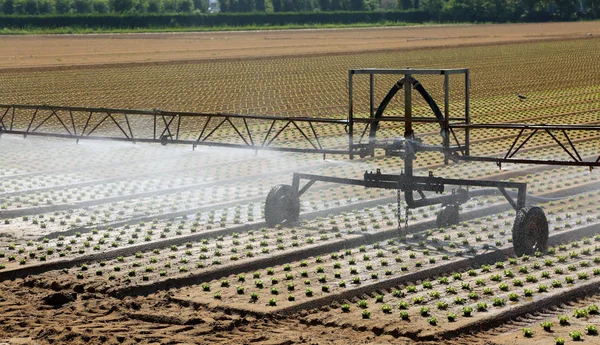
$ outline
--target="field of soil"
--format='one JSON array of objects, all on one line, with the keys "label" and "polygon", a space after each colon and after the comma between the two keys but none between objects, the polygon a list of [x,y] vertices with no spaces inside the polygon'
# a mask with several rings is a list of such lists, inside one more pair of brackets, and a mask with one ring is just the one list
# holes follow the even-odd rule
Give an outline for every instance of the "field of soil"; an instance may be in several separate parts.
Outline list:
[{"label": "field of soil", "polygon": [[369,51],[395,50],[520,42],[579,38],[591,35],[600,36],[600,29],[597,22],[575,22],[567,23],[433,26],[314,30],[291,30],[252,32],[225,32],[87,35],[0,36],[0,69],[29,67],[86,65],[116,63],[145,63],[175,61],[192,61],[328,54],[353,53]]},{"label": "field of soil", "polygon": [[[344,156],[229,149],[224,147],[172,145],[49,138],[0,133],[0,344],[426,344],[485,345],[570,343],[599,344],[600,266],[600,177],[596,170],[573,167],[466,163],[444,165],[440,153],[420,152],[415,163],[416,175],[528,182],[529,204],[542,207],[549,221],[549,250],[519,257],[513,251],[512,228],[516,213],[500,194],[476,196],[460,206],[460,221],[443,227],[435,226],[439,205],[408,209],[393,191],[317,182],[300,198],[300,222],[271,228],[264,221],[266,196],[275,184],[290,184],[294,171],[361,179],[366,169],[398,174],[404,167],[401,158],[382,155],[351,160]],[[257,32],[62,36],[0,36],[0,104],[19,104],[109,107],[345,118],[347,111],[347,69],[380,67],[471,68],[471,115],[474,123],[600,123],[600,27],[597,22],[573,23],[485,25]],[[45,133],[62,133],[69,111],[43,110],[13,114],[10,107],[0,108],[0,128],[38,128]],[[489,128],[471,133],[473,155],[503,156],[518,133]],[[539,134],[523,145],[518,157],[534,159],[570,159],[549,134]],[[599,132],[580,131],[568,142],[583,158],[598,157]],[[336,148],[347,146],[345,129],[318,125],[321,146]],[[425,143],[439,143],[439,127],[421,123],[414,130]],[[442,91],[439,76],[419,78],[438,102]],[[274,145],[297,147],[304,137],[290,129]],[[374,95],[379,100],[396,81],[395,76],[378,78]],[[451,112],[458,114],[464,109],[460,87],[452,83]],[[224,142],[241,134],[220,126],[213,137]],[[397,137],[404,129],[383,125],[378,135]],[[402,100],[393,100],[388,107],[391,114],[402,114]],[[183,136],[195,137],[196,126],[183,124]],[[71,124],[79,134],[86,123],[83,115]],[[265,133],[269,126],[250,124],[249,130]],[[415,99],[415,115],[429,110]],[[361,97],[354,111],[368,113]],[[153,124],[131,122],[135,129]]]}]

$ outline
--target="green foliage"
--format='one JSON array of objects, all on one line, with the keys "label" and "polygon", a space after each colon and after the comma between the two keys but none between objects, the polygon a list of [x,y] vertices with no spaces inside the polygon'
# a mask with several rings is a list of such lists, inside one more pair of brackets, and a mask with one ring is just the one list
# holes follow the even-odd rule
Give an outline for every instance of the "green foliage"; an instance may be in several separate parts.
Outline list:
[{"label": "green foliage", "polygon": [[524,335],[526,338],[530,338],[533,337],[533,330],[530,328],[523,328],[522,330]]},{"label": "green foliage", "polygon": [[588,309],[582,308],[583,309],[578,309],[576,308],[573,313],[573,314],[576,318],[580,318],[587,317],[589,312],[588,313]]},{"label": "green foliage", "polygon": [[560,325],[568,325],[569,323],[569,317],[566,315],[559,315],[558,317]]},{"label": "green foliage", "polygon": [[[208,14],[202,12],[205,7],[204,0],[58,0],[2,0],[0,4],[0,21],[4,27],[16,29],[46,28],[51,29],[61,27],[107,29],[202,27],[208,28],[223,27],[266,26],[270,27],[294,25],[346,25],[358,23],[404,22],[417,23],[429,20],[428,14],[421,10],[402,11],[393,11],[319,12],[264,13],[230,13]],[[194,1],[201,1],[202,8],[198,9]],[[31,2],[29,10],[24,6],[25,2]]]},{"label": "green foliage", "polygon": [[569,336],[575,341],[580,341],[582,339],[582,335],[581,331],[575,330],[576,331],[569,332]]},{"label": "green foliage", "polygon": [[550,332],[553,325],[553,323],[549,321],[544,321],[546,322],[542,322],[540,325],[546,332]]}]

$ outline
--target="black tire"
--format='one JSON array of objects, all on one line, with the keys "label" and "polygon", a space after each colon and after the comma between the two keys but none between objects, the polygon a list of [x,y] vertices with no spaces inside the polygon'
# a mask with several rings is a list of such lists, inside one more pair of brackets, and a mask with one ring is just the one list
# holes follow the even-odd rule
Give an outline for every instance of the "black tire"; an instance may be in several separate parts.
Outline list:
[{"label": "black tire", "polygon": [[454,205],[448,205],[440,210],[437,215],[436,220],[436,226],[439,228],[445,228],[453,225],[457,225],[459,222],[459,211],[458,206]]},{"label": "black tire", "polygon": [[279,224],[284,225],[293,224],[297,222],[299,218],[300,208],[300,203],[297,191],[290,185],[280,184],[271,189],[267,197],[265,205],[265,220],[268,227],[273,227]]},{"label": "black tire", "polygon": [[512,232],[513,246],[517,256],[528,255],[533,255],[537,252],[546,252],[548,244],[549,229],[547,219],[543,210],[539,207],[532,206],[528,207],[524,207],[518,211],[513,225]]}]

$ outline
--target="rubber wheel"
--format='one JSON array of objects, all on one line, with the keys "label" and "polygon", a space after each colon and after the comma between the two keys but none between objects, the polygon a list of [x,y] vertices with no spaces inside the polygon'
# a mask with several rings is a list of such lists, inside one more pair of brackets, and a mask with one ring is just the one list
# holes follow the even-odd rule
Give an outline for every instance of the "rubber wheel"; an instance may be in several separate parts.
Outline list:
[{"label": "rubber wheel", "polygon": [[268,227],[273,227],[279,224],[286,225],[295,223],[298,221],[300,210],[300,201],[297,191],[290,185],[280,184],[271,189],[267,197],[265,205],[265,220]]},{"label": "rubber wheel", "polygon": [[439,228],[445,228],[459,223],[459,211],[458,206],[454,205],[448,205],[440,210],[437,215],[436,220],[436,226]]},{"label": "rubber wheel", "polygon": [[547,250],[548,244],[549,229],[547,219],[543,210],[538,207],[532,206],[530,207],[524,207],[518,211],[513,225],[512,232],[513,246],[517,256],[528,255],[532,255],[539,251],[543,253]]}]

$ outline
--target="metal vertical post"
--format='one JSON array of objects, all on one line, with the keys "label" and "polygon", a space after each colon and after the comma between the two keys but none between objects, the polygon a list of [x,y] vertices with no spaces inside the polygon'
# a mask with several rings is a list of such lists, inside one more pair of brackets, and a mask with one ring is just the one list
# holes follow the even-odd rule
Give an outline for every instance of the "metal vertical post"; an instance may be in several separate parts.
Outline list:
[{"label": "metal vertical post", "polygon": [[412,78],[411,74],[406,74],[405,77],[404,89],[405,91],[405,116],[404,114],[405,120],[405,131],[404,136],[408,139],[413,139],[412,118]]},{"label": "metal vertical post", "polygon": [[443,143],[445,151],[444,156],[444,163],[446,166],[449,162],[448,154],[449,154],[450,132],[449,129],[449,74],[444,73],[444,128],[442,129],[443,137]]},{"label": "metal vertical post", "polygon": [[12,113],[10,125],[10,129],[12,132],[13,128],[14,121],[15,115],[15,108],[13,105],[12,109]]},{"label": "metal vertical post", "polygon": [[522,187],[518,188],[517,209],[518,207],[517,211],[521,209],[526,206],[527,192],[527,184],[524,184]]},{"label": "metal vertical post", "polygon": [[370,99],[370,118],[373,118],[374,116],[374,74],[372,73],[369,74],[370,90],[370,95],[369,93]]},{"label": "metal vertical post", "polygon": [[[470,85],[469,70],[467,69],[465,73],[465,120],[467,125],[470,124],[470,93],[469,95]],[[469,128],[465,128],[465,155],[468,156],[470,155],[470,132]]]},{"label": "metal vertical post", "polygon": [[348,85],[349,105],[348,124],[349,146],[349,158],[352,159],[354,158],[354,153],[353,130],[353,70],[349,70],[348,75]]},{"label": "metal vertical post", "polygon": [[[370,109],[369,111],[370,115],[370,119],[374,118],[374,74],[372,71],[369,75],[370,91],[369,89]],[[375,157],[375,153],[374,149],[372,150],[371,151],[371,157]]]},{"label": "metal vertical post", "polygon": [[[413,159],[412,140],[414,139],[414,135],[412,125],[412,78],[411,74],[406,74],[405,77],[404,90],[405,88],[405,112],[404,117],[405,131],[404,135],[407,145],[408,152],[406,153],[405,162],[405,172],[408,177],[413,176]],[[411,191],[405,191],[408,192],[413,192]]]}]

